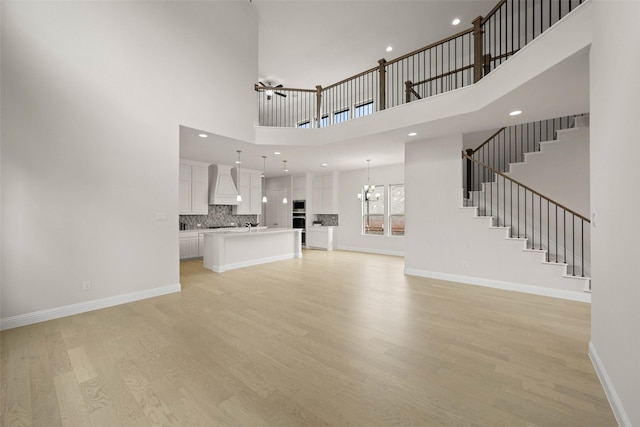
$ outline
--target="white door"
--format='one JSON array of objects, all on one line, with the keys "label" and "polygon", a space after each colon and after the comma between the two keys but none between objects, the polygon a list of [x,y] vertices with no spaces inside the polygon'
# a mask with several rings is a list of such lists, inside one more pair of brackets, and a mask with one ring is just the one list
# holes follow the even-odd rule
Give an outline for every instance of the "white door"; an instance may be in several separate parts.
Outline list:
[{"label": "white door", "polygon": [[268,189],[267,194],[266,221],[265,220],[267,226],[272,227],[287,228],[287,213],[288,204],[281,203],[286,194],[286,189],[282,188],[277,189]]}]

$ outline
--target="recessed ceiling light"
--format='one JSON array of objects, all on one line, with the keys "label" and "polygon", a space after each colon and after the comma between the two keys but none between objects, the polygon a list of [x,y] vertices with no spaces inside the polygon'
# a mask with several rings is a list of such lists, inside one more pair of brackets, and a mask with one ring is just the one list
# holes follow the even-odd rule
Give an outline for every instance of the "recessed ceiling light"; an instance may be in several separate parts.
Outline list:
[{"label": "recessed ceiling light", "polygon": [[278,155],[282,154],[278,151],[274,152],[274,155]]},{"label": "recessed ceiling light", "polygon": [[459,18],[455,18],[454,20],[453,18],[452,25],[454,25],[455,26],[460,24],[461,20]]},{"label": "recessed ceiling light", "polygon": [[329,165],[326,163],[322,163],[321,165],[322,167],[326,167]]},{"label": "recessed ceiling light", "polygon": [[209,136],[206,134],[202,133],[201,132],[198,136],[202,138],[206,138]]},{"label": "recessed ceiling light", "polygon": [[521,114],[523,112],[519,110],[516,110],[509,113],[510,116],[516,116]]},{"label": "recessed ceiling light", "polygon": [[412,132],[407,135],[409,136],[415,136],[418,134],[416,132]]},{"label": "recessed ceiling light", "polygon": [[387,52],[391,52],[393,50],[392,46],[388,46],[386,49]]}]

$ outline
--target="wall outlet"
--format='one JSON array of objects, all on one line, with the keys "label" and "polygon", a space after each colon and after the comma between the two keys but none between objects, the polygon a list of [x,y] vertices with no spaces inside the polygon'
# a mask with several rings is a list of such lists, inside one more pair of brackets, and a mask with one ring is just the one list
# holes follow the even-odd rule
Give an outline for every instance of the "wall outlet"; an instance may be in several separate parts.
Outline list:
[{"label": "wall outlet", "polygon": [[91,290],[91,281],[83,281],[82,284],[82,289],[83,291],[87,291]]},{"label": "wall outlet", "polygon": [[468,260],[467,262],[466,260],[462,262],[462,266],[465,270],[468,266]]}]

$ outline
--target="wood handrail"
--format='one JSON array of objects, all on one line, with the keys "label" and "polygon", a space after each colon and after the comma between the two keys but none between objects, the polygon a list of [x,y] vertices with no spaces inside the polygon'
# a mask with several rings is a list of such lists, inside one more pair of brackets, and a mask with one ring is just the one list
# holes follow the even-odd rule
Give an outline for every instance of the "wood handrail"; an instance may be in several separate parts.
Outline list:
[{"label": "wood handrail", "polygon": [[479,146],[471,152],[474,154],[483,147],[483,146],[487,144],[501,132],[505,130],[506,128],[507,127],[503,127],[497,131],[490,137]]},{"label": "wood handrail", "polygon": [[502,5],[506,3],[506,0],[501,0],[501,1],[497,3],[491,11],[482,19],[481,24],[482,25],[483,25],[499,10]]},{"label": "wood handrail", "polygon": [[380,68],[377,66],[367,70],[350,77],[347,78],[323,88],[323,90],[327,90],[339,85],[358,78],[363,76],[369,73],[377,71]]},{"label": "wood handrail", "polygon": [[293,88],[279,87],[265,86],[261,86],[257,84],[254,84],[254,90],[257,91],[273,90],[274,91],[290,91],[305,92],[309,92],[314,93],[317,91],[314,89],[303,89]]},{"label": "wood handrail", "polygon": [[470,28],[462,31],[458,33],[446,38],[406,54],[394,59],[387,62],[387,66],[388,65],[395,63],[412,56],[435,47],[439,45],[450,41],[461,36],[468,34],[473,32],[473,27]]},{"label": "wood handrail", "polygon": [[491,56],[490,59],[492,61],[500,60],[500,59],[508,57],[513,55],[519,51],[521,49],[515,49],[515,50],[496,56]]},{"label": "wood handrail", "polygon": [[559,207],[588,223],[590,223],[590,220],[580,214],[548,197],[543,195],[535,190],[524,184],[514,179],[509,177],[495,169],[481,162],[470,156],[466,155],[464,151],[461,151],[462,157],[476,163],[494,173],[520,186],[538,196],[542,199],[554,204]]},{"label": "wood handrail", "polygon": [[471,65],[465,66],[445,73],[431,77],[427,79],[420,81],[412,83],[413,88],[414,87],[418,85],[431,82],[431,81],[439,79],[465,70],[473,68],[474,66],[472,63]]}]

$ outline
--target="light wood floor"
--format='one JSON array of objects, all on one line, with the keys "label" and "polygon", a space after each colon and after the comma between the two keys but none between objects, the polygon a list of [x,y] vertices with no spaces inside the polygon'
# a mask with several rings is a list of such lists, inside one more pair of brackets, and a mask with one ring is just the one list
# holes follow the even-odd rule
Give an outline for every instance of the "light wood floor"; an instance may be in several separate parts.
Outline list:
[{"label": "light wood floor", "polygon": [[612,426],[616,423],[587,355],[591,307],[585,304],[402,275],[403,258],[343,252],[305,251],[304,257],[217,274],[203,269],[201,260],[181,263],[183,292],[11,330],[1,333],[1,426],[352,426]]}]

